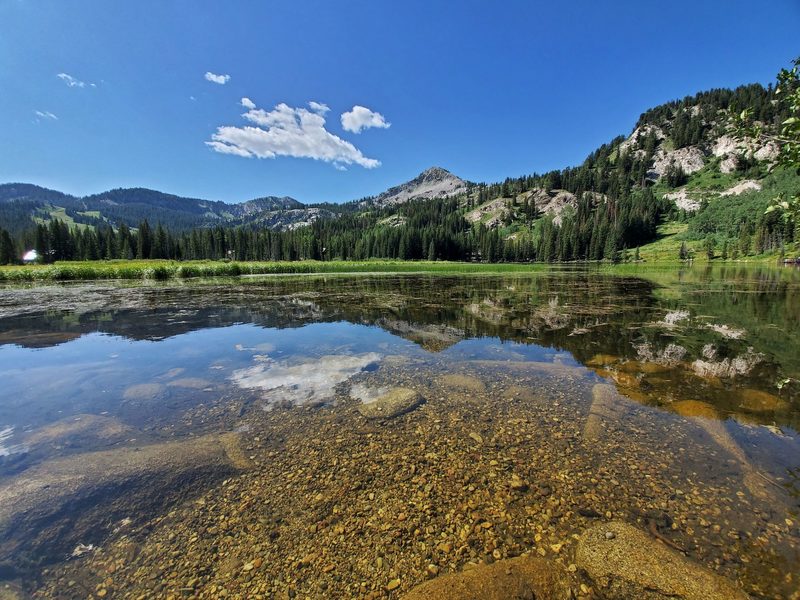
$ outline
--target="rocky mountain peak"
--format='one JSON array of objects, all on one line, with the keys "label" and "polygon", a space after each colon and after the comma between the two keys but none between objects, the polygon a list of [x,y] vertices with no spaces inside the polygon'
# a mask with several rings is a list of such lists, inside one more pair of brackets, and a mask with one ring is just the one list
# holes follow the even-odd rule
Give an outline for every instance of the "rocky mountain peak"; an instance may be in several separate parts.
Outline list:
[{"label": "rocky mountain peak", "polygon": [[373,204],[380,206],[390,206],[404,203],[414,199],[423,198],[427,199],[449,197],[467,192],[467,183],[443,168],[436,166],[427,169],[411,180],[389,189],[375,198]]}]

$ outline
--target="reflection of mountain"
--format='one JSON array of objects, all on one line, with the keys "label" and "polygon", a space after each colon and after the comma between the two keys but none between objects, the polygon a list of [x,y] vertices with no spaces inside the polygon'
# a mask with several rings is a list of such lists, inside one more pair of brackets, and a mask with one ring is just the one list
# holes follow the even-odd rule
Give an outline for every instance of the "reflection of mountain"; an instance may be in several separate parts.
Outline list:
[{"label": "reflection of mountain", "polygon": [[[731,390],[744,387],[759,387],[774,395],[774,382],[781,378],[799,378],[798,356],[797,287],[776,276],[733,273],[719,280],[652,282],[636,278],[611,277],[579,271],[543,273],[532,276],[394,276],[360,277],[326,276],[238,280],[234,283],[199,283],[140,286],[96,285],[0,290],[0,342],[38,348],[65,342],[86,333],[101,332],[138,340],[159,340],[196,330],[249,323],[268,328],[299,327],[310,323],[343,321],[378,327],[411,341],[434,353],[468,338],[492,337],[564,350],[618,384],[625,393],[649,404],[665,405],[675,400],[694,399],[691,394],[701,391],[730,414],[737,410]],[[748,371],[736,371],[747,356],[759,358]],[[795,391],[790,387],[779,395],[787,401]],[[742,331],[741,339],[725,334]]]},{"label": "reflection of mountain", "polygon": [[136,287],[97,286],[32,289],[17,297],[3,298],[0,325],[0,342],[40,348],[64,342],[84,333],[101,332],[134,339],[158,340],[200,329],[247,323],[273,328],[296,327],[315,322],[346,321],[376,326],[437,352],[463,339],[474,337],[495,337],[510,341],[532,341],[562,348],[582,345],[569,336],[575,326],[594,331],[602,316],[622,312],[634,318],[653,302],[653,285],[643,281],[570,275],[533,277],[384,277],[366,278],[324,277],[245,281],[238,285],[199,285]]}]

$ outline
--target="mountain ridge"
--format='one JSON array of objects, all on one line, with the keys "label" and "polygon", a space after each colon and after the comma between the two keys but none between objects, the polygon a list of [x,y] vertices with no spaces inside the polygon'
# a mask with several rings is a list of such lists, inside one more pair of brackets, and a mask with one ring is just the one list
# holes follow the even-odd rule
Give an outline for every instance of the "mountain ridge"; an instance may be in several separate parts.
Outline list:
[{"label": "mountain ridge", "polygon": [[[76,196],[34,184],[22,182],[0,183],[0,204],[26,203],[26,211],[33,205],[39,214],[31,216],[31,226],[35,222],[34,218],[49,220],[47,206],[60,209],[76,223],[87,225],[98,225],[98,219],[116,227],[123,224],[133,228],[144,219],[162,223],[175,229],[186,229],[219,225],[261,225],[280,230],[289,230],[308,225],[321,218],[333,218],[355,206],[382,207],[399,205],[414,199],[452,196],[466,191],[468,183],[438,165],[427,169],[409,181],[396,185],[377,195],[363,200],[351,200],[340,204],[324,203],[305,203],[289,196],[262,196],[234,203],[181,196],[145,187],[117,188],[83,196]],[[100,217],[91,215],[85,213],[100,213]]]}]

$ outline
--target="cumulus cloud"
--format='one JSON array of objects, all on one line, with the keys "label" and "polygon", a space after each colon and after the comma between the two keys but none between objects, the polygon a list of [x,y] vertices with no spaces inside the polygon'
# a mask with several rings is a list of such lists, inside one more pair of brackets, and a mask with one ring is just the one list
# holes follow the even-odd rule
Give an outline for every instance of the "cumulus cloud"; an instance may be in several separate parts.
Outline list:
[{"label": "cumulus cloud", "polygon": [[45,119],[54,120],[58,120],[57,116],[51,112],[47,111],[43,111],[35,110],[35,114],[39,117]]},{"label": "cumulus cloud", "polygon": [[341,115],[341,122],[344,129],[357,134],[366,129],[371,128],[389,128],[392,124],[387,122],[382,114],[373,111],[363,106],[355,105],[350,111],[346,112]]},{"label": "cumulus cloud", "polygon": [[206,72],[204,76],[206,80],[220,85],[225,85],[230,79],[230,75],[226,74],[215,74],[209,71],[210,72]]},{"label": "cumulus cloud", "polygon": [[249,106],[242,101],[242,105],[249,109],[241,116],[254,125],[240,126],[220,126],[206,144],[216,152],[245,157],[272,158],[283,156],[313,159],[331,163],[338,167],[355,163],[369,169],[381,166],[379,161],[365,156],[351,143],[329,132],[325,127],[324,112],[291,107],[283,102],[270,111]]},{"label": "cumulus cloud", "polygon": [[[79,80],[76,78],[66,73],[62,72],[55,75],[62,80],[68,87],[75,87],[84,88],[87,84],[83,81]],[[89,84],[93,87],[97,87],[93,84]]]},{"label": "cumulus cloud", "polygon": [[322,115],[326,114],[330,109],[326,104],[313,101],[309,101],[308,104],[312,111]]},{"label": "cumulus cloud", "polygon": [[240,102],[241,106],[242,106],[248,109],[252,109],[256,108],[256,106],[254,102],[250,99],[246,97],[242,97]]}]

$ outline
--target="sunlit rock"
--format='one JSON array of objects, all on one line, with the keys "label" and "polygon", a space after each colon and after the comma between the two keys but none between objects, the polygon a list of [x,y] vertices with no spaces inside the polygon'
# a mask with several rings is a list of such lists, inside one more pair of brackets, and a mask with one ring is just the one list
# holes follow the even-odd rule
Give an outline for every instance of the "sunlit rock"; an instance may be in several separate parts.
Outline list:
[{"label": "sunlit rock", "polygon": [[421,405],[424,401],[423,397],[416,391],[408,388],[397,387],[389,390],[373,398],[364,399],[358,407],[358,412],[367,419],[390,419],[408,413]]},{"label": "sunlit rock", "polygon": [[480,565],[469,570],[440,576],[432,580],[419,585],[403,596],[403,600],[519,600],[570,598],[569,578],[563,566],[555,562],[526,555],[489,564]]},{"label": "sunlit rock", "polygon": [[620,522],[611,522],[596,525],[585,531],[578,542],[575,558],[576,565],[585,571],[597,586],[602,597],[648,600],[745,600],[749,597],[728,580],[692,561],[643,532],[630,525]]}]

